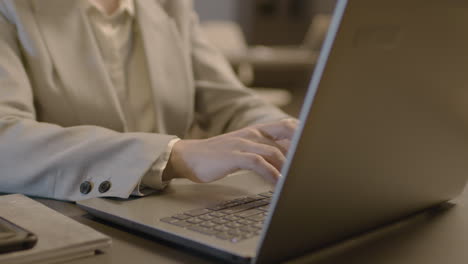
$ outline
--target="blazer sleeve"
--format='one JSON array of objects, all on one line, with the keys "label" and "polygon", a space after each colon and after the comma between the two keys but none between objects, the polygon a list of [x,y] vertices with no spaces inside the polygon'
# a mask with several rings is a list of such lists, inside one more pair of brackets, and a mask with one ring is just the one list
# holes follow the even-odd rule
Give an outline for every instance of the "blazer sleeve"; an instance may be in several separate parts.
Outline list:
[{"label": "blazer sleeve", "polygon": [[[15,27],[0,14],[0,173],[0,192],[25,194],[35,196],[74,201],[102,196],[109,196],[127,198],[139,184],[141,178],[164,151],[174,136],[142,133],[120,133],[104,128],[92,126],[62,127],[57,125],[37,122],[34,104],[34,94],[22,61]],[[87,187],[89,194],[80,193],[80,186]],[[104,181],[107,188],[98,188]]]},{"label": "blazer sleeve", "polygon": [[252,90],[245,87],[239,80],[234,73],[231,67],[221,53],[208,42],[200,28],[197,16],[194,14],[192,17],[191,39],[192,43],[192,66],[194,70],[194,76],[196,88],[196,96],[195,109],[200,127],[204,130],[211,136],[239,129],[253,124],[279,120],[290,117],[275,106],[271,105],[264,101],[254,94]]}]

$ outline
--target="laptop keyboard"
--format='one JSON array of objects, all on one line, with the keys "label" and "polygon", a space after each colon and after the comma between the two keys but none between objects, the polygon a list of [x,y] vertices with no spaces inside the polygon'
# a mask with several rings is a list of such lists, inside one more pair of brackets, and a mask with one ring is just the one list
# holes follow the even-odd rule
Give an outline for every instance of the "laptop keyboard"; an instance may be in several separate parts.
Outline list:
[{"label": "laptop keyboard", "polygon": [[234,243],[259,235],[261,231],[269,206],[273,192],[267,192],[253,196],[249,196],[227,201],[205,208],[192,210],[166,218],[160,219],[163,222],[171,224],[203,234],[216,237],[220,239],[230,241]]}]

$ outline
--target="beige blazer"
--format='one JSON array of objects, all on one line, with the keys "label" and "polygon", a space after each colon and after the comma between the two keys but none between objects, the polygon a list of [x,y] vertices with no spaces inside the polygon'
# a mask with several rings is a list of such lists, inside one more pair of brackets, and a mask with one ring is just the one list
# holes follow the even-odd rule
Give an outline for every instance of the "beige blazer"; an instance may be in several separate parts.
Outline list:
[{"label": "beige blazer", "polygon": [[[0,0],[0,192],[17,193],[67,200],[79,200],[102,196],[128,197],[139,183],[140,179],[165,149],[169,141],[175,137],[184,138],[195,122],[211,136],[236,129],[255,123],[285,118],[285,114],[252,95],[251,91],[242,86],[220,54],[207,43],[201,32],[190,0],[136,0],[137,24],[142,36],[150,74],[158,129],[152,133],[141,133],[129,132],[118,103],[117,95],[107,74],[86,16],[78,7],[78,0]],[[79,185],[88,180],[93,187],[88,194],[81,194]],[[111,182],[111,188],[103,193],[99,193],[99,185],[106,181]]]}]

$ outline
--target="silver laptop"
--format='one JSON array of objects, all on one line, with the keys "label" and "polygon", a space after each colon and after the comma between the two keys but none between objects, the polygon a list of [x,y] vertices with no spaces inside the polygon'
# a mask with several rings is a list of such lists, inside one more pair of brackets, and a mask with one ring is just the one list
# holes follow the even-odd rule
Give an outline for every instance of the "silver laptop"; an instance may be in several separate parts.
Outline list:
[{"label": "silver laptop", "polygon": [[340,0],[336,7],[333,20],[313,76],[300,118],[301,125],[294,138],[287,162],[282,171],[283,177],[276,187],[270,186],[257,175],[247,172],[241,172],[214,183],[201,185],[178,179],[163,193],[138,199],[122,200],[96,198],[78,204],[96,216],[233,262],[274,263],[300,256],[331,244],[403,218],[411,214],[452,199],[463,190],[468,174],[468,30],[468,2],[456,0]]}]

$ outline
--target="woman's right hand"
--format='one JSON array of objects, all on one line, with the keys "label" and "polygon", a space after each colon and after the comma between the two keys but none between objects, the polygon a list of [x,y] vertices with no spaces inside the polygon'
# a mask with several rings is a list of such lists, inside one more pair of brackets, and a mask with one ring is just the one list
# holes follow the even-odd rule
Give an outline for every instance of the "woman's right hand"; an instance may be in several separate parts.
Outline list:
[{"label": "woman's right hand", "polygon": [[239,170],[250,170],[255,172],[272,183],[276,183],[281,176],[280,171],[286,159],[285,157],[290,142],[299,122],[295,119],[286,119],[280,121],[252,126],[229,133],[207,139],[197,140],[179,140],[173,147],[168,165],[163,175],[163,180],[169,180],[173,178],[186,178],[198,183],[206,183],[215,181]]}]

